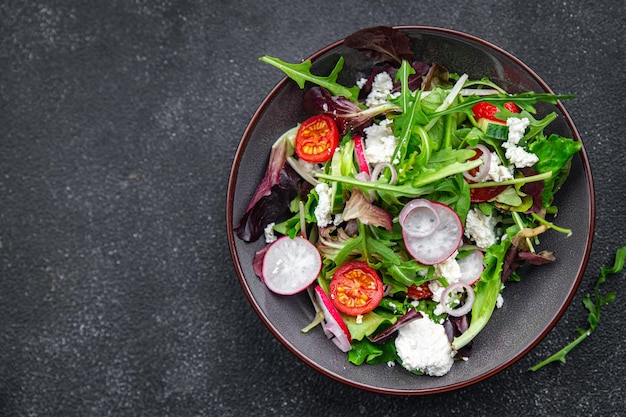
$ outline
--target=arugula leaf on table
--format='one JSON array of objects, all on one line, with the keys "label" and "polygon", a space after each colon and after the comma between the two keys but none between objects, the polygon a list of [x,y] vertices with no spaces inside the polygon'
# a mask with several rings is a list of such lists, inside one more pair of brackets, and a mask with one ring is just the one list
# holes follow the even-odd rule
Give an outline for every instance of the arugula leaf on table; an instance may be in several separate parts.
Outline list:
[{"label": "arugula leaf on table", "polygon": [[330,91],[333,95],[342,96],[353,101],[357,101],[360,90],[358,86],[354,86],[349,88],[337,83],[337,77],[343,67],[344,62],[344,58],[340,57],[334,68],[328,76],[319,76],[312,74],[310,70],[312,63],[310,60],[295,64],[286,62],[281,59],[265,55],[258,60],[269,64],[281,70],[290,78],[295,81],[302,90],[306,81],[308,81],[325,88]]},{"label": "arugula leaf on table", "polygon": [[600,285],[604,283],[608,275],[616,274],[622,271],[626,256],[626,246],[621,248],[616,251],[613,267],[609,267],[605,266],[601,268],[599,277],[594,287],[593,298],[591,294],[586,294],[583,299],[583,303],[589,313],[588,318],[589,327],[585,329],[578,328],[579,337],[557,352],[530,368],[531,371],[536,371],[553,362],[559,361],[566,364],[566,356],[570,351],[593,333],[599,324],[601,307],[614,301],[616,297],[616,292],[610,292],[603,296],[600,296],[599,289]]}]

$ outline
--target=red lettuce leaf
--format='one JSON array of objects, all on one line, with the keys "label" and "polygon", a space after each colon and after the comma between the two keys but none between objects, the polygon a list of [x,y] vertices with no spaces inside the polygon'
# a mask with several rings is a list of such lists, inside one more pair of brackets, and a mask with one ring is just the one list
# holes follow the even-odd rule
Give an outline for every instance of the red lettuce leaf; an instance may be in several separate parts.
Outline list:
[{"label": "red lettuce leaf", "polygon": [[400,30],[385,26],[378,26],[361,30],[350,35],[344,40],[344,44],[351,48],[359,50],[369,57],[377,60],[381,62],[388,61],[400,65],[403,60],[411,60],[413,56],[413,52],[410,47],[409,37]]},{"label": "red lettuce leaf", "polygon": [[279,140],[272,148],[267,168],[263,177],[244,214],[234,230],[239,238],[248,242],[257,240],[262,235],[267,224],[284,220],[290,215],[289,207],[290,203],[297,195],[306,196],[311,187],[286,163],[288,140]]}]

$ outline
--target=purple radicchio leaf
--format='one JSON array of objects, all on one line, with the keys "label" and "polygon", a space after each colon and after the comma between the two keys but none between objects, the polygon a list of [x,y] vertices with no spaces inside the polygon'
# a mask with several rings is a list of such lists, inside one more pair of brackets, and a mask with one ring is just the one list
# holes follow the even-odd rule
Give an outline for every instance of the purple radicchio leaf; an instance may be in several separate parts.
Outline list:
[{"label": "purple radicchio leaf", "polygon": [[296,172],[286,163],[279,173],[279,182],[271,187],[270,194],[264,195],[256,201],[254,205],[250,207],[242,217],[239,224],[235,230],[238,237],[246,242],[256,241],[264,232],[265,227],[270,223],[283,221],[289,217],[290,213],[289,207],[291,201],[300,193],[300,183],[303,182]]},{"label": "purple radicchio leaf", "polygon": [[451,86],[452,84],[449,80],[449,71],[444,67],[436,63],[430,67],[425,75],[421,88],[426,91],[435,89],[438,86]]},{"label": "purple radicchio leaf", "polygon": [[518,257],[519,248],[512,244],[508,249],[503,261],[503,265],[502,269],[501,280],[503,282],[507,281],[513,272],[517,269],[523,264],[523,260]]},{"label": "purple radicchio leaf", "polygon": [[[530,209],[525,212],[528,213],[537,213],[541,212],[543,208],[542,201],[542,196],[544,189],[544,181],[532,181],[534,182],[527,183],[522,186],[520,190],[524,193],[531,196],[533,199],[533,204]],[[525,177],[532,176],[538,174],[538,172],[531,168],[524,168],[520,171]]]},{"label": "purple radicchio leaf", "polygon": [[[454,338],[459,336],[465,332],[469,327],[469,319],[467,314],[459,317],[448,316],[444,321],[443,325],[449,340],[452,344]],[[462,348],[458,350],[458,354],[462,357],[470,357],[473,341],[471,341]]]},{"label": "purple radicchio leaf", "polygon": [[356,134],[362,133],[362,129],[370,125],[375,117],[390,111],[398,110],[398,107],[390,103],[386,105],[382,105],[367,109],[363,109],[355,102],[341,96],[332,96],[330,92],[324,88],[316,86],[309,89],[305,94],[303,100],[303,107],[305,111],[311,114],[326,114],[334,119],[342,136],[351,131]]},{"label": "purple radicchio leaf", "polygon": [[345,205],[342,218],[346,221],[354,219],[358,219],[364,224],[380,227],[382,227],[389,231],[392,231],[392,222],[393,218],[391,214],[382,208],[375,205],[367,200],[363,192],[354,188],[352,194]]},{"label": "purple radicchio leaf", "polygon": [[378,343],[382,344],[387,342],[396,336],[399,329],[403,326],[416,319],[422,318],[423,314],[415,309],[411,308],[392,325],[386,329],[375,335],[368,336],[369,340],[374,343]]},{"label": "purple radicchio leaf", "polygon": [[409,37],[403,32],[397,29],[385,26],[379,26],[360,30],[346,37],[343,44],[351,48],[359,50],[367,56],[378,61],[383,62],[388,61],[400,66],[403,60],[411,60],[414,52],[411,50]]},{"label": "purple radicchio leaf", "polygon": [[262,248],[255,252],[255,254],[253,260],[253,269],[256,275],[263,281],[263,276],[262,272],[263,260],[264,256],[268,249],[269,249],[270,245],[264,245]]},{"label": "purple radicchio leaf", "polygon": [[305,93],[303,100],[303,107],[306,112],[314,115],[319,114],[327,114],[335,120],[341,136],[345,135],[351,130],[355,130],[369,126],[375,114],[369,114],[362,111],[358,104],[344,97],[338,96],[333,96],[327,89],[318,86],[314,86]]},{"label": "purple radicchio leaf", "polygon": [[257,240],[262,235],[267,224],[284,220],[289,214],[289,203],[298,195],[305,195],[308,191],[306,184],[289,165],[285,163],[288,143],[285,139],[273,147],[270,156],[268,166],[264,175],[244,214],[234,231],[240,239],[248,242]]},{"label": "purple radicchio leaf", "polygon": [[528,251],[519,252],[518,255],[521,259],[530,264],[535,265],[542,265],[554,262],[556,258],[553,252],[545,250],[537,253],[533,253]]}]

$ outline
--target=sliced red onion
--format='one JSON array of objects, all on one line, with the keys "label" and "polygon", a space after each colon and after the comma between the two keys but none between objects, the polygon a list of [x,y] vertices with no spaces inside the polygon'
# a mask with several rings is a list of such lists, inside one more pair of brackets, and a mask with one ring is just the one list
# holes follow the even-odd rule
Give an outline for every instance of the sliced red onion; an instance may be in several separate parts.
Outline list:
[{"label": "sliced red onion", "polygon": [[484,162],[478,168],[476,175],[472,175],[467,171],[463,172],[464,178],[473,182],[480,182],[484,180],[487,176],[489,172],[490,168],[491,160],[491,152],[485,145],[479,144],[475,147],[482,152],[480,159]]},{"label": "sliced red onion", "polygon": [[371,175],[371,181],[377,181],[384,168],[389,168],[391,175],[390,179],[389,184],[394,185],[397,180],[397,172],[394,166],[386,162],[382,162],[375,165]]},{"label": "sliced red onion", "polygon": [[[454,317],[459,317],[463,316],[471,311],[475,298],[475,294],[471,286],[467,284],[461,282],[457,282],[452,284],[445,288],[441,296],[441,303],[446,313]],[[461,289],[465,290],[467,297],[464,303],[461,307],[457,308],[452,308],[448,305],[449,303],[451,294],[455,293]]]},{"label": "sliced red onion", "polygon": [[425,199],[414,199],[405,205],[399,214],[399,222],[402,227],[404,233],[414,237],[425,237],[430,235],[436,231],[440,225],[440,218],[436,209],[430,201]]}]

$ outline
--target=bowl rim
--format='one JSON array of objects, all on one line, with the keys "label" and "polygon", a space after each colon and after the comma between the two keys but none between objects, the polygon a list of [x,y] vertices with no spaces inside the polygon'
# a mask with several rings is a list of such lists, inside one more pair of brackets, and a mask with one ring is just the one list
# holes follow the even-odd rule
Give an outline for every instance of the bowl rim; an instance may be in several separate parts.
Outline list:
[{"label": "bowl rim", "polygon": [[[332,379],[352,387],[381,394],[400,395],[422,395],[442,393],[459,389],[484,381],[512,365],[525,356],[542,341],[558,322],[570,305],[580,285],[588,264],[594,237],[596,211],[595,192],[590,163],[581,137],[571,117],[560,100],[555,105],[572,133],[573,139],[583,144],[579,154],[589,193],[589,201],[588,214],[589,228],[585,243],[584,257],[570,292],[557,313],[534,339],[520,350],[518,354],[486,372],[475,377],[440,387],[412,390],[385,388],[358,382],[345,378],[326,369],[303,354],[281,334],[277,328],[264,314],[246,281],[235,245],[234,220],[234,198],[239,167],[251,136],[267,106],[289,81],[289,77],[284,76],[268,93],[254,112],[243,134],[236,151],[229,176],[226,204],[227,238],[233,264],[239,281],[249,302],[263,323],[270,331],[292,354],[317,371]],[[546,92],[554,94],[554,92],[533,69],[512,54],[491,42],[474,35],[452,29],[433,26],[411,25],[390,26],[395,29],[426,34],[449,36],[485,47],[502,55],[516,64]],[[304,59],[313,61],[345,43],[345,37],[323,47]]]}]

